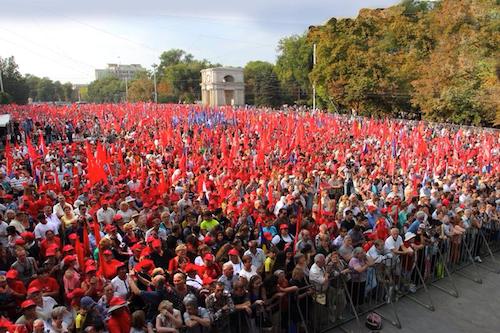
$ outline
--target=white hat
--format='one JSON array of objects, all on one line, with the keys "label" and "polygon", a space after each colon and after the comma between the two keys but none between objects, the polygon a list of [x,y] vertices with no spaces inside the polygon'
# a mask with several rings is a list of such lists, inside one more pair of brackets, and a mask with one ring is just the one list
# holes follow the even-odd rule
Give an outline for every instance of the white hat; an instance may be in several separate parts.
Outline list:
[{"label": "white hat", "polygon": [[416,237],[416,234],[415,234],[411,232],[407,232],[405,235],[405,240],[403,241],[408,241]]}]

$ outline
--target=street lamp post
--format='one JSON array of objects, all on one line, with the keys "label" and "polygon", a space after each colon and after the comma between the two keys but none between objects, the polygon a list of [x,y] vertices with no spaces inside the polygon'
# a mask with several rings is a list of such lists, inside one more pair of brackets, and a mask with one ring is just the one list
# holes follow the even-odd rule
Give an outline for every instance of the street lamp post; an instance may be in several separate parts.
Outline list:
[{"label": "street lamp post", "polygon": [[156,75],[156,71],[157,65],[155,64],[152,65],[153,69],[154,87],[154,102],[157,103],[158,103],[157,86]]}]

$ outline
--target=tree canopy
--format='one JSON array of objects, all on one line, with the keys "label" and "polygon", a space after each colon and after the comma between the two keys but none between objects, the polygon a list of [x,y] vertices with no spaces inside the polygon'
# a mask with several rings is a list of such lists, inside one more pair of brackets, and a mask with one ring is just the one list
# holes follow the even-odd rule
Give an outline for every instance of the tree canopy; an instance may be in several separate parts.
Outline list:
[{"label": "tree canopy", "polygon": [[499,63],[500,27],[500,15],[499,6],[495,0],[465,1],[444,0],[433,5],[424,2],[408,0],[387,9],[362,9],[356,19],[332,19],[322,26],[310,28],[307,39],[310,44],[316,43],[318,52],[316,65],[310,74],[310,81],[316,81],[320,106],[332,109],[355,109],[359,114],[381,116],[422,117],[429,120],[491,126],[499,109],[499,85],[496,69]]}]

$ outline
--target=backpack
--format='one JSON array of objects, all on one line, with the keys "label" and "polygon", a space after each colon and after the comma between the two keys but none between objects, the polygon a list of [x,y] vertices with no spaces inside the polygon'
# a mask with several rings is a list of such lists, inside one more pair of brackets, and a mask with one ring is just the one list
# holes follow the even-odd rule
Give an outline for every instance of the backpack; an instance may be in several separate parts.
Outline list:
[{"label": "backpack", "polygon": [[380,330],[382,327],[382,320],[381,316],[373,312],[369,314],[368,314],[365,322],[365,326],[370,329],[373,330]]}]

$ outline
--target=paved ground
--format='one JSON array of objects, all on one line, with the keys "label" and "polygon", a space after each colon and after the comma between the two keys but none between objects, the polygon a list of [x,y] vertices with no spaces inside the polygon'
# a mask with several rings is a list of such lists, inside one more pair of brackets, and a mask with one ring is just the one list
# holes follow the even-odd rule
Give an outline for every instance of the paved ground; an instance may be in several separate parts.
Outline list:
[{"label": "paved ground", "polygon": [[[458,274],[452,275],[459,292],[458,299],[431,286],[430,292],[435,308],[434,312],[428,310],[416,303],[406,298],[402,298],[397,305],[399,317],[402,325],[401,330],[385,321],[381,333],[423,333],[428,332],[451,333],[500,333],[500,275],[483,269],[478,268],[477,272],[482,276],[482,284],[478,284]],[[364,318],[360,321],[363,326],[361,330],[356,323],[352,322],[344,327],[349,332],[362,333],[371,332],[364,327]],[[394,317],[388,309],[388,305],[379,309],[380,313],[389,317]],[[465,268],[462,273],[472,276],[474,272],[472,267]],[[418,291],[417,297],[428,302],[423,291]],[[493,267],[491,261],[486,261],[482,265]],[[332,333],[341,332],[340,328],[332,331]],[[450,286],[445,282],[441,281],[442,286]],[[495,258],[499,258],[498,252]]]}]

